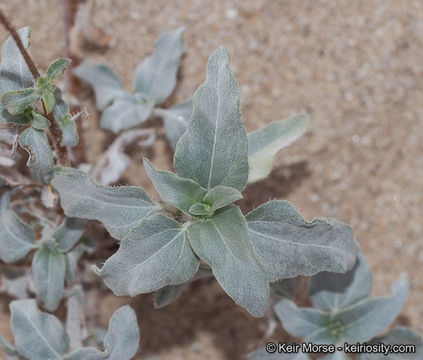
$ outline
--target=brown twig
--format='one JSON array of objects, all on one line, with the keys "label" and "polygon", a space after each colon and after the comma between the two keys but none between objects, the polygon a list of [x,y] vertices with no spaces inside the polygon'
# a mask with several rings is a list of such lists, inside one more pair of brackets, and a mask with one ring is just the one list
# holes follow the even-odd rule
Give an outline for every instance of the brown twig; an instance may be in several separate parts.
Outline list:
[{"label": "brown twig", "polygon": [[[40,77],[40,73],[37,68],[35,63],[24,46],[16,30],[2,10],[0,8],[0,20],[11,35],[14,40],[26,63],[34,79],[38,79]],[[43,108],[45,117],[51,122],[52,146],[58,157],[58,161],[59,165],[64,165],[68,166],[69,164],[67,149],[64,147],[60,146],[61,132],[60,128],[52,114],[48,114],[43,103]]]}]

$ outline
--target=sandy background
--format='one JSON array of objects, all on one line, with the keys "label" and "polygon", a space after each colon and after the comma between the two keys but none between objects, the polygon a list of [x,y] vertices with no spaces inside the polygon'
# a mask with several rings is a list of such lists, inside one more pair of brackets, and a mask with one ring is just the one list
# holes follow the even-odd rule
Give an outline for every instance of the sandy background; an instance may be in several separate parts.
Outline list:
[{"label": "sandy background", "polygon": [[[302,139],[278,155],[277,164],[269,180],[252,186],[246,192],[243,207],[247,210],[271,198],[284,198],[294,203],[306,219],[322,216],[334,217],[354,226],[356,236],[374,271],[374,295],[388,294],[390,285],[402,272],[409,276],[411,287],[410,297],[399,321],[423,333],[423,221],[423,123],[420,115],[423,105],[423,2],[419,0],[348,0],[280,1],[272,0],[226,1],[99,0],[94,20],[113,37],[111,48],[103,53],[87,52],[86,57],[113,66],[130,89],[133,72],[138,62],[152,51],[155,38],[165,30],[185,25],[186,55],[183,60],[181,79],[173,100],[178,101],[191,97],[194,91],[204,80],[207,57],[221,43],[230,49],[232,56],[231,65],[241,89],[243,119],[249,132],[269,122],[300,113],[308,113],[311,119],[309,131]],[[164,310],[152,310],[150,295],[130,300],[108,296],[102,298],[103,324],[119,305],[128,301],[137,308],[141,325],[143,356],[150,359],[237,359],[241,351],[250,350],[260,344],[265,322],[250,317],[231,303],[215,283],[203,282],[193,287],[176,305]],[[6,0],[0,5],[17,27],[30,25],[33,30],[32,53],[41,67],[45,68],[51,60],[62,54],[62,27],[60,1]],[[87,126],[89,158],[96,159],[111,137],[97,132],[97,118],[93,115]],[[140,161],[146,153],[135,153],[135,162],[125,175],[125,181],[151,189]],[[164,142],[158,142],[153,153],[147,153],[160,168],[171,166]],[[8,327],[8,313],[0,315],[0,332]],[[93,110],[93,98],[84,96],[83,103]],[[6,37],[5,31],[0,29],[1,43]],[[5,300],[0,309],[7,310]],[[281,338],[283,332],[279,328],[277,334]]]}]

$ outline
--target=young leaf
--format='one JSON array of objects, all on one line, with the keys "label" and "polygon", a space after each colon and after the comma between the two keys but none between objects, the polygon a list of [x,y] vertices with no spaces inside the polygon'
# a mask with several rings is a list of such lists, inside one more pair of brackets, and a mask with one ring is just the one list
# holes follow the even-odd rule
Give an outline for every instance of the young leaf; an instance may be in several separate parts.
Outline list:
[{"label": "young leaf", "polygon": [[55,232],[54,231],[53,237],[56,241],[58,245],[58,250],[63,253],[70,251],[82,236],[84,231],[84,227],[85,221],[75,218],[65,218],[65,219]]},{"label": "young leaf", "polygon": [[62,97],[61,91],[57,86],[54,93],[56,104],[53,111],[53,115],[60,127],[62,134],[61,146],[69,146],[73,147],[78,144],[79,138],[75,121],[71,119],[69,107]]},{"label": "young leaf", "polygon": [[88,82],[94,89],[97,109],[102,111],[116,98],[125,94],[125,90],[119,77],[114,70],[103,64],[95,64],[88,61],[85,61],[72,71],[82,81]]},{"label": "young leaf", "polygon": [[242,194],[237,190],[229,187],[221,186],[217,186],[212,189],[204,196],[203,201],[205,203],[211,205],[210,209],[212,213],[219,209],[231,204],[236,201],[242,199]]},{"label": "young leaf", "polygon": [[56,102],[55,96],[53,91],[45,91],[42,95],[42,100],[46,110],[47,114],[50,114],[54,109]]},{"label": "young leaf", "polygon": [[15,115],[22,114],[25,110],[39,99],[39,95],[36,92],[34,88],[28,88],[21,90],[14,90],[6,92],[1,96],[1,103],[7,110],[10,114]]},{"label": "young leaf", "polygon": [[190,207],[194,204],[200,203],[207,191],[199,185],[194,180],[181,178],[173,173],[168,171],[157,171],[148,159],[144,159],[144,166],[149,177],[153,183],[155,188],[158,192],[163,200],[168,203],[189,214]]},{"label": "young leaf", "polygon": [[156,214],[146,219],[138,226],[132,229],[122,241],[118,251],[104,263],[102,269],[96,271],[103,279],[106,285],[117,295],[126,295],[135,296],[139,294],[155,291],[167,285],[172,285],[186,282],[195,275],[199,266],[199,260],[192,251],[186,236],[186,229],[174,220],[160,214]]},{"label": "young leaf", "polygon": [[273,122],[258,130],[248,134],[248,153],[249,170],[248,183],[252,183],[265,178],[270,174],[273,164],[274,157],[278,151],[294,142],[305,133],[308,125],[308,118],[305,116],[295,116],[282,121]]},{"label": "young leaf", "polygon": [[62,359],[69,346],[69,337],[59,320],[54,316],[40,311],[37,306],[35,300],[31,299],[12,301],[9,306],[11,311],[11,325],[15,340],[16,347],[21,355],[31,360],[45,359],[58,360]]},{"label": "young leaf", "polygon": [[122,130],[136,126],[147,120],[150,116],[154,107],[154,103],[149,100],[139,99],[131,94],[125,93],[125,94],[115,99],[112,105],[105,109],[102,115],[100,124],[102,128],[111,130],[116,133]]},{"label": "young leaf", "polygon": [[52,312],[56,310],[61,300],[64,288],[65,266],[65,260],[64,255],[57,251],[48,249],[46,246],[42,246],[36,253],[33,259],[32,266],[32,270],[34,278],[35,287],[38,298],[42,301],[46,309]]},{"label": "young leaf", "polygon": [[129,230],[139,224],[145,218],[157,210],[146,193],[142,188],[129,186],[115,187],[102,186],[94,182],[85,174],[79,171],[68,168],[60,168],[51,183],[59,193],[61,201],[61,205],[67,216],[85,219],[94,219],[102,222],[111,235],[117,239],[122,239]]},{"label": "young leaf", "polygon": [[6,263],[12,263],[26,256],[35,246],[34,242],[35,240],[35,235],[32,229],[26,224],[20,220],[14,211],[10,208],[10,192],[5,192],[0,199],[0,259]]},{"label": "young leaf", "polygon": [[352,228],[335,220],[321,220],[317,219],[310,222],[305,221],[291,204],[286,201],[274,200],[261,205],[246,216],[253,246],[258,259],[262,263],[268,274],[271,282],[286,278],[302,275],[310,276],[321,271],[345,272],[353,267],[360,247],[353,236]]},{"label": "young leaf", "polygon": [[134,86],[136,92],[147,95],[154,103],[162,103],[172,92],[176,84],[176,77],[180,61],[183,51],[183,39],[182,35],[184,30],[182,27],[177,29],[169,31],[161,35],[157,40],[155,44],[155,49],[154,53],[139,64],[136,70]]},{"label": "young leaf", "polygon": [[212,213],[210,205],[202,203],[196,203],[191,206],[189,210],[189,214],[195,216],[211,216],[214,214]]},{"label": "young leaf", "polygon": [[363,255],[359,254],[355,266],[349,271],[344,274],[339,274],[328,272],[321,272],[317,274],[309,279],[309,294],[313,302],[314,306],[322,310],[329,310],[336,311],[340,308],[344,308],[357,302],[369,296],[372,288],[372,273],[367,261]]},{"label": "young leaf", "polygon": [[188,228],[188,237],[192,247],[198,256],[211,266],[214,275],[221,286],[234,301],[256,317],[263,316],[269,305],[269,285],[266,273],[254,254],[244,216],[238,207],[232,206],[209,219],[199,220],[191,224]]},{"label": "young leaf", "polygon": [[44,184],[46,181],[46,177],[50,176],[54,166],[52,150],[49,144],[46,134],[42,131],[32,128],[28,128],[23,131],[19,137],[19,143],[22,148],[26,150],[29,156],[28,158],[27,165],[32,171],[33,177],[40,183]]},{"label": "young leaf", "polygon": [[[0,81],[0,95],[7,91],[14,90],[19,90],[31,87],[34,85],[34,79],[20,51],[12,37],[10,35],[3,45],[1,52]],[[26,50],[30,47],[30,41],[31,31],[29,27],[24,27],[17,31],[20,38]]]},{"label": "young leaf", "polygon": [[236,82],[229,67],[229,51],[221,46],[210,56],[207,67],[207,80],[196,92],[193,99],[194,109],[188,128],[177,144],[174,160],[174,168],[179,176],[192,179],[208,190],[219,185],[227,186],[242,191],[247,183],[248,173],[248,155],[246,134],[241,118],[239,103],[239,90]]},{"label": "young leaf", "polygon": [[62,76],[64,72],[67,68],[71,62],[71,60],[69,59],[59,58],[55,60],[49,65],[49,66],[46,72],[47,77],[53,80],[58,78]]},{"label": "young leaf", "polygon": [[31,112],[33,117],[31,124],[32,127],[37,130],[43,130],[47,128],[51,125],[48,119],[34,110]]}]

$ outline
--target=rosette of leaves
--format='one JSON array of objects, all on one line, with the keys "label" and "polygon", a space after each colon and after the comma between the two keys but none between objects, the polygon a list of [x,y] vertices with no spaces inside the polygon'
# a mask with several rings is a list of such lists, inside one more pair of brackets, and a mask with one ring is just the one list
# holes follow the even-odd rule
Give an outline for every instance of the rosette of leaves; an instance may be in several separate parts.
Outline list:
[{"label": "rosette of leaves", "polygon": [[170,96],[174,89],[177,81],[177,74],[183,52],[184,45],[182,35],[184,30],[182,27],[164,33],[156,40],[154,53],[145,59],[137,66],[134,77],[134,94],[126,91],[119,77],[114,70],[103,64],[94,64],[86,60],[74,70],[74,74],[82,80],[89,83],[93,87],[95,94],[97,109],[102,112],[100,126],[117,133],[123,130],[139,125],[154,115],[163,118],[167,135],[172,146],[175,147],[177,141],[185,130],[192,112],[192,100],[186,101],[167,109],[154,107],[164,102]]},{"label": "rosette of leaves", "polygon": [[104,340],[104,350],[101,351],[93,347],[86,347],[79,349],[70,349],[70,340],[69,335],[57,317],[50,314],[42,312],[38,309],[35,299],[15,300],[9,304],[11,314],[11,326],[14,337],[15,344],[8,343],[0,334],[0,346],[7,356],[7,360],[39,360],[43,359],[56,360],[131,360],[135,355],[139,346],[140,335],[135,312],[128,306],[121,307],[114,313],[109,322],[108,330]]},{"label": "rosette of leaves", "polygon": [[47,310],[52,311],[56,310],[63,295],[65,282],[70,286],[73,282],[76,269],[76,263],[86,248],[84,244],[77,245],[84,231],[84,220],[73,218],[65,218],[61,224],[55,228],[45,228],[41,239],[37,241],[34,230],[27,224],[22,221],[11,207],[10,202],[11,192],[5,192],[0,199],[0,259],[9,265],[25,257],[32,251],[36,250],[32,260],[32,272],[36,294]]},{"label": "rosette of leaves", "polygon": [[[13,38],[9,37],[3,45],[1,52],[0,77],[0,124],[7,123],[12,123],[24,128],[19,137],[19,145],[26,150],[29,156],[27,164],[34,179],[41,183],[45,183],[52,172],[53,166],[53,153],[47,138],[45,131],[51,125],[49,120],[44,116],[39,108],[40,99],[47,114],[51,113],[61,129],[62,133],[61,146],[76,146],[78,142],[78,136],[75,124],[70,115],[68,106],[62,98],[60,89],[55,86],[55,81],[61,77],[69,64],[70,60],[59,58],[51,63],[45,74],[35,80],[31,73]],[[25,48],[29,49],[31,30],[27,26],[17,31]]]},{"label": "rosette of leaves", "polygon": [[[391,295],[383,297],[368,298],[372,288],[372,273],[364,256],[360,255],[353,269],[343,274],[337,274],[326,272],[322,272],[310,278],[309,283],[309,294],[315,308],[299,308],[290,300],[286,298],[278,302],[275,307],[275,311],[286,331],[295,337],[302,338],[304,342],[318,344],[332,344],[343,347],[344,343],[352,344],[367,342],[371,344],[381,342],[388,344],[416,344],[416,354],[390,354],[386,356],[379,354],[360,354],[359,360],[388,359],[392,360],[407,359],[414,360],[421,359],[423,354],[423,342],[421,337],[410,329],[400,327],[392,330],[386,335],[376,338],[374,337],[386,330],[400,312],[408,297],[409,287],[407,279],[402,278],[392,285]],[[253,360],[272,359],[309,359],[306,354],[293,354],[291,358],[286,354],[268,354],[262,349],[250,355],[249,359]],[[332,360],[349,360],[351,356],[337,350],[335,353],[326,355],[321,359]]]},{"label": "rosette of leaves", "polygon": [[[201,262],[207,265],[221,286],[234,301],[255,316],[262,316],[269,305],[269,282],[301,275],[311,275],[321,271],[345,272],[353,266],[359,249],[350,227],[335,220],[316,219],[310,222],[304,220],[289,202],[276,200],[265,203],[245,216],[234,202],[240,199],[253,170],[256,178],[268,173],[268,166],[277,150],[292,139],[296,125],[304,126],[304,118],[300,117],[268,125],[275,129],[269,133],[268,126],[248,138],[241,118],[238,86],[229,67],[229,52],[221,46],[210,57],[207,67],[207,79],[196,92],[193,99],[194,109],[188,128],[177,144],[174,159],[175,173],[157,170],[148,160],[144,160],[145,169],[162,199],[162,204],[154,203],[142,188],[129,186],[107,187],[96,184],[86,175],[73,169],[59,168],[52,182],[60,196],[62,208],[68,216],[100,220],[113,237],[121,240],[119,250],[96,271],[115,294],[132,296],[164,289],[171,295],[179,292],[181,286],[196,275]],[[165,213],[169,206],[176,209],[173,218]],[[267,166],[249,167],[249,163],[255,163],[259,160]]]}]

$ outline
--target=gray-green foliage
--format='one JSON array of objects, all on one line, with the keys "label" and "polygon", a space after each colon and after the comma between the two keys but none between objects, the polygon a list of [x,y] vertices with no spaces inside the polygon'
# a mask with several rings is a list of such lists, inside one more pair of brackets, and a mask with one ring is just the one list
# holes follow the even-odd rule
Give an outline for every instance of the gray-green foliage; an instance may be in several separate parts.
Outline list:
[{"label": "gray-green foliage", "polygon": [[[121,240],[119,250],[105,262],[101,269],[96,269],[110,288],[118,295],[134,295],[158,290],[167,295],[162,303],[167,303],[179,295],[182,287],[174,288],[194,278],[201,260],[208,264],[218,282],[233,300],[255,316],[262,316],[268,307],[270,295],[269,281],[300,275],[311,275],[321,271],[345,272],[353,266],[359,249],[350,227],[334,220],[316,220],[309,222],[304,221],[292,206],[285,202],[272,201],[263,205],[245,217],[240,208],[233,203],[241,198],[249,176],[249,165],[247,137],[241,118],[238,86],[229,67],[229,52],[221,46],[211,55],[207,68],[207,79],[199,88],[193,98],[193,113],[186,131],[177,143],[174,159],[175,173],[157,170],[148,160],[144,161],[145,168],[164,204],[154,204],[140,187],[106,187],[95,184],[88,176],[72,169],[58,168],[52,184],[59,193],[62,207],[68,216],[100,220],[112,235]],[[169,205],[177,209],[173,215],[177,221],[157,212],[166,212]],[[112,76],[108,83],[113,90],[120,83]],[[265,142],[260,134],[260,141],[256,146],[258,153]],[[292,124],[304,125],[304,119],[292,120]],[[274,150],[266,152],[271,159],[274,155]],[[276,137],[283,136],[287,132],[281,131]],[[105,92],[104,83],[98,86]],[[150,95],[157,93],[151,89]]]},{"label": "gray-green foliage", "polygon": [[136,353],[139,345],[139,331],[135,312],[128,306],[122,307],[115,312],[110,320],[107,334],[104,340],[104,352],[92,347],[82,348],[69,353],[70,338],[60,321],[54,316],[40,311],[37,306],[36,301],[31,299],[13,301],[10,303],[11,317],[11,325],[15,341],[14,345],[7,342],[0,335],[0,346],[9,359],[21,359],[38,360],[42,359],[57,360],[131,360]]}]

